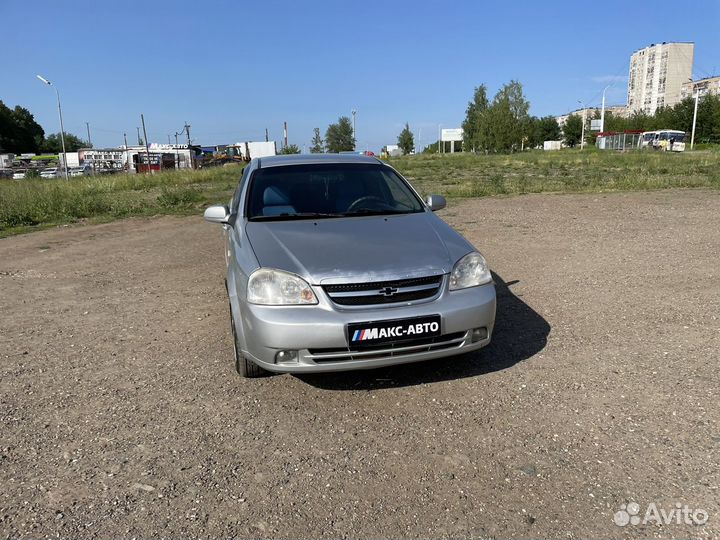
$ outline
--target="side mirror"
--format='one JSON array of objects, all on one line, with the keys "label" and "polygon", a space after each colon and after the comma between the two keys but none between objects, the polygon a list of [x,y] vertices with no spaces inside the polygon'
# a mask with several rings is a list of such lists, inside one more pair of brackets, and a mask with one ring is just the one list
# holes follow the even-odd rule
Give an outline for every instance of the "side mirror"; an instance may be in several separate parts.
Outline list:
[{"label": "side mirror", "polygon": [[209,222],[216,223],[227,224],[230,216],[229,208],[224,205],[217,205],[209,207],[205,210],[204,215],[204,219]]},{"label": "side mirror", "polygon": [[426,197],[426,203],[430,208],[434,212],[442,209],[446,207],[447,203],[445,198],[441,195],[433,194]]}]

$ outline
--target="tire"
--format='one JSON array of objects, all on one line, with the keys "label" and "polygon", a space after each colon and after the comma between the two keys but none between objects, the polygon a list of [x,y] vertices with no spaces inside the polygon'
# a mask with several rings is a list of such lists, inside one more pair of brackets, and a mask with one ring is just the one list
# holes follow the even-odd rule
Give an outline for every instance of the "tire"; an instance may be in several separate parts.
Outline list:
[{"label": "tire", "polygon": [[238,340],[232,310],[230,314],[232,333],[234,354],[235,360],[235,369],[240,376],[246,378],[256,378],[269,375],[269,372],[265,370],[256,364],[246,359],[242,354],[238,345]]}]

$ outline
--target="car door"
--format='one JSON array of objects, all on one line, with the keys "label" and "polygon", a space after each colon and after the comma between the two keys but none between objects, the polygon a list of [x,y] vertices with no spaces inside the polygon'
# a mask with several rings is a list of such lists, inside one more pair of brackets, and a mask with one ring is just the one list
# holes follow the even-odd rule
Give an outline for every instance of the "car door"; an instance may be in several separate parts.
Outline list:
[{"label": "car door", "polygon": [[[243,187],[249,175],[250,166],[246,166],[243,170],[237,187],[230,201],[229,206],[230,211],[233,221],[237,218],[239,211],[239,205]],[[224,251],[225,262],[228,267],[233,248],[232,244],[233,236],[235,233],[233,226],[226,224],[223,227]]]}]

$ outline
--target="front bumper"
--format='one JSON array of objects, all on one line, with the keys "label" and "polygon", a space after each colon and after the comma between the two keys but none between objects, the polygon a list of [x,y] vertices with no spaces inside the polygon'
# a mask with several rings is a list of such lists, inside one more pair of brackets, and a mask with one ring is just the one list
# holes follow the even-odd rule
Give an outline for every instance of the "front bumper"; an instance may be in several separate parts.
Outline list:
[{"label": "front bumper", "polygon": [[[244,346],[242,352],[247,358],[267,370],[275,372],[302,373],[339,371],[373,368],[451,356],[479,349],[490,342],[495,319],[496,301],[495,289],[493,283],[458,291],[449,291],[444,280],[440,295],[431,301],[389,306],[343,309],[328,300],[321,288],[313,286],[320,304],[309,306],[260,306],[241,302],[240,308]],[[427,342],[387,344],[367,350],[349,349],[346,330],[348,324],[362,322],[427,316],[435,314],[441,315],[441,336]],[[279,363],[274,359],[279,350],[298,350],[297,361]],[[471,331],[476,328],[487,328],[487,337],[473,342]]]}]

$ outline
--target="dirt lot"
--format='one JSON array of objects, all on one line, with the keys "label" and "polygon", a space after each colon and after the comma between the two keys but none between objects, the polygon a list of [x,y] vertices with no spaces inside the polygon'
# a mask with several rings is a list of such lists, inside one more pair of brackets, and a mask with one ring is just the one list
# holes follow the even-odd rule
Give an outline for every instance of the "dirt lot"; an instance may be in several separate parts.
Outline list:
[{"label": "dirt lot", "polygon": [[[219,229],[196,218],[166,218],[69,227],[0,240],[0,537],[129,537],[138,536],[431,538],[436,537],[720,537],[720,374],[720,192],[680,190],[648,193],[525,196],[456,202],[443,215],[485,253],[498,277],[498,324],[492,345],[473,355],[390,369],[310,377],[279,376],[245,381],[234,375]],[[671,511],[676,502],[710,513],[706,525],[615,525],[613,514],[630,501]]]}]

